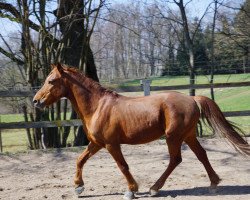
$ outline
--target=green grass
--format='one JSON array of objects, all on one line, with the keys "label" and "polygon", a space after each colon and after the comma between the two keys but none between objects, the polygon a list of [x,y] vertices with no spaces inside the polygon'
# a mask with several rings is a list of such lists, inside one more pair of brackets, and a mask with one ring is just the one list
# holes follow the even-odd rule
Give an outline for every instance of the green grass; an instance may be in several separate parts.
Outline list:
[{"label": "green grass", "polygon": [[12,122],[20,122],[24,121],[24,115],[22,114],[3,114],[5,115],[0,115],[1,122],[7,123]]},{"label": "green grass", "polygon": [[[165,86],[178,85],[182,85],[189,84],[189,77],[187,76],[166,76],[162,77],[153,77],[148,79],[152,80],[152,86]],[[214,83],[218,83],[235,82],[243,82],[250,81],[250,74],[233,74],[231,75],[215,75],[214,78]],[[210,76],[200,75],[196,77],[196,83],[199,84],[204,84],[209,83],[209,80]],[[140,85],[140,79],[135,79],[137,80],[131,80],[118,84],[121,86],[136,86]]]},{"label": "green grass", "polygon": [[[250,87],[238,87],[236,88],[228,88],[218,89],[220,88],[215,89],[215,100],[217,104],[218,104],[222,111],[235,111],[250,110],[250,105],[249,101],[250,97]],[[210,90],[206,89],[207,90],[197,90],[196,93],[197,95],[201,95],[205,96],[210,97]]]},{"label": "green grass", "polygon": [[[223,111],[231,111],[250,110],[250,87],[239,87],[237,88],[221,88],[215,89],[215,99],[218,104]],[[13,152],[26,150],[28,144],[27,139],[26,130],[22,129],[2,130],[2,134],[3,148],[4,152]],[[171,77],[168,76],[164,77],[149,78],[152,80],[152,86],[180,85],[187,84],[190,82],[187,76],[179,76]],[[237,82],[250,81],[250,74],[239,74],[235,75],[215,75],[215,83],[233,82]],[[235,117],[229,118],[231,121],[236,122],[249,136],[250,132],[250,127],[249,123],[250,119],[250,115],[249,117]],[[6,115],[1,115],[1,122],[17,122],[24,121],[23,114],[10,114]],[[136,86],[140,85],[140,80],[129,80],[119,85],[122,86]],[[204,84],[209,82],[209,76],[198,76],[196,80],[196,84]],[[199,89],[195,91],[197,95],[202,95],[210,97],[210,89]],[[134,93],[123,93],[124,95],[131,96],[143,95],[143,92],[138,92]],[[74,138],[72,131],[70,135],[68,142],[72,142]],[[181,90],[179,91],[188,94],[188,90]],[[151,92],[154,93],[159,93],[157,92]],[[204,132],[208,130],[206,129]]]},{"label": "green grass", "polygon": [[26,130],[24,129],[12,129],[10,130],[4,130],[3,129],[2,134],[3,152],[14,152],[26,150],[28,149],[28,143],[27,139]]},{"label": "green grass", "polygon": [[[250,87],[239,87],[235,88],[219,88],[215,89],[215,99],[216,101],[223,111],[231,111],[250,110],[250,104],[248,100],[250,99]],[[165,86],[180,85],[184,85],[189,83],[189,76],[165,76],[163,77],[158,77],[150,78],[152,81],[151,86]],[[234,74],[232,75],[215,75],[214,79],[214,83],[238,82],[250,81],[250,74]],[[209,83],[209,76],[196,76],[196,84],[204,84]],[[140,80],[131,80],[120,84],[120,86],[136,86],[140,85]],[[196,89],[196,95],[202,95],[210,97],[210,89]],[[141,93],[122,93],[129,96],[132,95],[134,96],[137,95],[141,95],[144,93],[140,92]],[[188,90],[178,90],[181,92],[188,94]],[[153,94],[158,92],[152,92]]]},{"label": "green grass", "polygon": [[[2,133],[2,140],[3,148],[3,152],[16,152],[28,150],[28,143],[27,134],[25,129],[11,129],[7,130],[2,130],[1,135]],[[70,135],[69,135],[67,143],[73,143],[74,139],[73,129],[71,129]]]}]

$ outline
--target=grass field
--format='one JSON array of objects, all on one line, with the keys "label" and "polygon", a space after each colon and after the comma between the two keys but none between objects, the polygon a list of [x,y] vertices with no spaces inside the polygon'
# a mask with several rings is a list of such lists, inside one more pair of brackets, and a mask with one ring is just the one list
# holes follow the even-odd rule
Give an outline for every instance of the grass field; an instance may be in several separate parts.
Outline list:
[{"label": "grass field", "polygon": [[[215,99],[218,104],[223,111],[233,111],[250,110],[250,87],[239,87],[237,88],[231,88],[215,89]],[[27,140],[26,131],[23,129],[15,130],[3,130],[2,133],[3,148],[4,152],[8,151],[13,152],[27,149]],[[189,79],[185,76],[170,77],[160,77],[152,78],[152,86],[180,85],[187,84],[189,83]],[[216,75],[214,83],[237,82],[250,81],[250,74],[239,74],[235,75]],[[229,120],[236,122],[250,136],[250,117],[234,117]],[[7,115],[1,115],[1,122],[15,122],[24,121],[23,114],[9,114]],[[140,85],[140,80],[132,80],[119,84],[122,86],[136,86]],[[210,89],[196,89],[196,95],[202,95],[210,97]],[[197,76],[196,83],[199,84],[204,84],[209,82],[208,76]],[[142,92],[135,93],[123,93],[123,95],[132,96],[142,95]],[[188,90],[181,90],[179,91],[188,94]],[[73,136],[69,138],[72,142]],[[152,92],[153,94],[158,92]]]},{"label": "grass field", "polygon": [[[189,77],[187,76],[165,76],[163,77],[158,77],[150,78],[152,81],[152,86],[157,86],[176,85],[182,85],[189,84]],[[215,75],[214,78],[214,83],[218,83],[235,82],[239,82],[250,81],[250,74],[230,74],[228,75]],[[209,76],[203,75],[198,75],[200,76],[196,76],[196,84],[204,84],[209,83]],[[136,86],[140,85],[140,79],[135,79],[137,80],[132,80],[124,82],[119,85],[123,86]]]}]

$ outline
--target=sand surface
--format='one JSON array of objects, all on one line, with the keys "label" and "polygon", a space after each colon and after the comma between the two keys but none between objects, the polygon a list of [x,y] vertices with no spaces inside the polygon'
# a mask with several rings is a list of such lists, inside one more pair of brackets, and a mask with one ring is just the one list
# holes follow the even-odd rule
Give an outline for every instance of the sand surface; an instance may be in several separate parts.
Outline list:
[{"label": "sand surface", "polygon": [[[209,194],[208,187],[210,183],[204,168],[187,146],[183,144],[182,151],[183,161],[168,178],[158,197],[150,197],[148,193],[149,189],[165,170],[169,160],[167,149],[164,140],[157,141],[144,145],[138,145],[134,146],[126,145],[122,146],[123,153],[130,167],[130,170],[139,185],[139,191],[135,198],[140,200],[161,199],[179,199],[183,200],[188,199],[197,200],[201,199],[211,200],[250,200],[250,158],[245,158],[237,153],[222,139],[203,139],[199,141],[206,150],[211,163],[215,170],[223,180],[220,185],[216,194]],[[75,160],[80,154],[80,152],[60,150],[56,150],[51,152],[33,151],[25,153],[10,155],[0,155],[0,200],[42,200],[46,199],[57,200],[63,199],[70,200],[78,199],[99,200],[115,200],[122,199],[123,194],[127,187],[125,179],[109,154],[106,150],[102,150],[89,160],[84,167],[84,174],[85,190],[79,198],[74,193],[73,179],[75,171]]]}]

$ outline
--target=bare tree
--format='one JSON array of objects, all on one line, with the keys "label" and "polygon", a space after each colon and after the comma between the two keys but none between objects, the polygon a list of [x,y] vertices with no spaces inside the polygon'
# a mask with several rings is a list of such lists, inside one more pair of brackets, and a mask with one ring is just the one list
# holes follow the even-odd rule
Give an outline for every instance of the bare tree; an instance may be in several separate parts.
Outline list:
[{"label": "bare tree", "polygon": [[[188,20],[186,15],[186,11],[184,5],[183,0],[179,0],[179,1],[174,0],[175,4],[179,7],[181,15],[183,30],[185,38],[185,47],[187,51],[189,56],[189,60],[190,80],[190,85],[194,85],[195,83],[195,73],[194,56],[194,48],[193,41],[191,37],[189,27]],[[189,92],[191,96],[195,96],[195,91],[192,87]]]},{"label": "bare tree", "polygon": [[[38,87],[43,80],[48,74],[50,70],[50,63],[57,62],[59,61],[69,65],[78,67],[86,73],[86,75],[97,81],[99,80],[97,74],[92,51],[90,47],[90,41],[100,10],[103,6],[105,1],[103,0],[98,1],[86,0],[68,1],[62,0],[58,1],[58,9],[54,12],[56,19],[55,23],[51,23],[52,13],[46,11],[47,6],[50,2],[44,0],[38,1],[17,0],[16,5],[6,2],[0,2],[1,16],[21,24],[22,28],[21,35],[21,46],[22,58],[18,57],[10,51],[0,47],[0,52],[19,65],[23,65],[26,73],[26,80],[30,85],[30,87]],[[39,110],[36,110],[34,119],[37,121],[44,119],[60,119],[61,104],[57,102],[55,112],[53,107],[42,114]],[[41,130],[37,129],[39,131],[36,135],[36,138],[41,138],[42,131],[43,132],[53,131],[55,133],[53,137],[48,139],[47,146],[61,146],[60,136],[58,130],[52,129]],[[65,145],[65,139],[70,131],[66,129],[66,134],[62,137],[64,138],[63,145]],[[35,33],[35,37],[31,37],[31,33]],[[53,134],[47,134],[49,138]],[[41,142],[37,142],[38,143],[41,147]]]},{"label": "bare tree", "polygon": [[[218,9],[218,0],[214,0],[214,10],[212,26],[211,39],[211,67],[210,80],[210,84],[213,84],[214,80],[214,76],[215,60],[214,49],[215,35],[215,31],[216,21]],[[214,101],[215,97],[214,94],[214,90],[212,86],[210,90],[211,96],[211,97]]]}]

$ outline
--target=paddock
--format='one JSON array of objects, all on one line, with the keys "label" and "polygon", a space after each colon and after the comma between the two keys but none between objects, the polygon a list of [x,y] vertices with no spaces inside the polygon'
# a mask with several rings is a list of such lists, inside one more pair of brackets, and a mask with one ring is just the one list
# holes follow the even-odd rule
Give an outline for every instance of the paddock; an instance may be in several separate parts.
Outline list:
[{"label": "paddock", "polygon": [[[135,197],[140,200],[161,199],[188,199],[197,200],[201,199],[226,200],[250,200],[250,165],[249,158],[239,155],[223,138],[213,138],[211,139],[199,139],[202,145],[207,151],[208,156],[212,165],[222,180],[215,195],[208,192],[208,187],[210,183],[204,168],[191,151],[185,144],[182,147],[183,162],[179,165],[171,175],[157,197],[150,197],[148,193],[149,188],[158,178],[165,169],[169,159],[165,142],[164,140],[160,140],[144,145],[122,145],[122,149],[125,157],[130,167],[131,172],[139,184],[139,191]],[[34,200],[49,199],[53,200],[66,199],[79,199],[74,192],[74,186],[73,179],[75,171],[75,165],[76,159],[83,148],[70,148],[63,150],[44,150],[30,151],[26,153],[12,154],[0,154],[0,198],[5,200],[9,199],[13,200],[26,199]],[[114,200],[121,199],[127,188],[125,180],[109,153],[104,148],[88,161],[84,167],[83,175],[85,183],[85,190],[79,198],[91,200]]]}]

